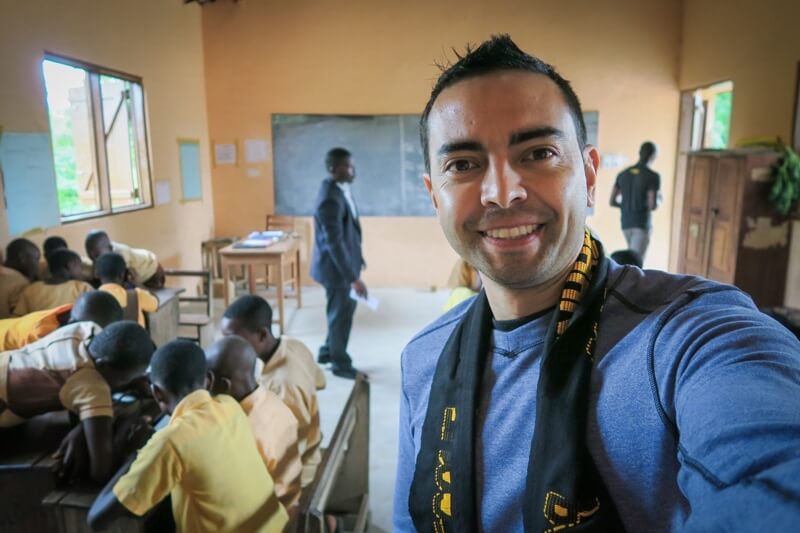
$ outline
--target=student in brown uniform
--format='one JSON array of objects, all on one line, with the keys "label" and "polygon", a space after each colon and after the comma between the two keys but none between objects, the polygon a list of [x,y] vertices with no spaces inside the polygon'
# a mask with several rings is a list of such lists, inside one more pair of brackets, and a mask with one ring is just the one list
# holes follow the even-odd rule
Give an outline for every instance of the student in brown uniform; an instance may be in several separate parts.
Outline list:
[{"label": "student in brown uniform", "polygon": [[27,419],[44,413],[66,409],[76,414],[81,422],[64,440],[56,457],[63,463],[58,469],[62,471],[69,459],[71,444],[85,441],[89,456],[91,480],[98,483],[106,482],[113,473],[112,424],[113,411],[111,393],[123,389],[131,382],[144,374],[155,348],[146,331],[134,322],[124,321],[112,324],[104,329],[92,322],[79,322],[60,328],[46,337],[17,350],[0,353],[0,428],[19,425]]},{"label": "student in brown uniform", "polygon": [[153,312],[158,309],[159,301],[155,296],[146,290],[138,288],[126,289],[125,282],[127,268],[124,258],[119,254],[111,252],[99,256],[95,262],[95,272],[101,283],[99,290],[109,293],[115,297],[124,310],[126,319],[135,320],[144,328],[145,324],[144,312]]},{"label": "student in brown uniform", "polygon": [[[64,249],[70,249],[65,239],[59,236],[51,236],[46,239],[43,244],[43,253],[45,258],[57,250]],[[88,282],[94,277],[93,265],[91,260],[85,257],[81,257],[82,268],[81,269],[81,279]],[[40,260],[39,280],[46,281],[50,278],[50,271],[46,259]]]},{"label": "student in brown uniform", "polygon": [[14,316],[21,316],[32,312],[50,309],[69,303],[74,303],[81,294],[93,290],[92,286],[82,280],[80,256],[75,252],[64,249],[58,249],[47,257],[51,278],[47,281],[36,281],[24,289],[14,310]]},{"label": "student in brown uniform", "polygon": [[292,412],[277,395],[257,383],[254,372],[258,357],[250,343],[240,336],[228,336],[217,341],[206,350],[210,384],[209,389],[213,395],[226,394],[237,400],[247,415],[256,440],[258,450],[275,484],[275,491],[282,504],[289,509],[298,503],[301,491],[302,464],[298,446],[298,423]]},{"label": "student in brown uniform", "polygon": [[259,383],[278,395],[293,412],[299,423],[299,446],[303,464],[302,487],[306,486],[312,481],[321,459],[320,449],[321,435],[318,403],[316,391],[324,388],[326,384],[324,373],[316,363],[310,350],[299,340],[286,336],[275,338],[271,332],[272,310],[264,298],[253,295],[245,295],[236,300],[225,310],[222,321],[222,332],[225,336],[238,335],[250,342],[263,364],[263,369],[257,373]]},{"label": "student in brown uniform", "polygon": [[137,285],[141,285],[150,289],[158,289],[163,287],[165,282],[165,273],[155,254],[149,250],[138,248],[133,248],[124,244],[112,241],[104,231],[98,230],[93,230],[86,236],[85,245],[87,254],[92,261],[96,261],[98,257],[105,253],[114,252],[119,254],[123,257],[131,275],[129,281]]},{"label": "student in brown uniform", "polygon": [[23,290],[30,284],[38,279],[38,266],[41,256],[39,249],[33,242],[23,238],[19,238],[10,242],[6,249],[6,259],[4,265],[0,266],[0,319],[12,316],[15,307]]},{"label": "student in brown uniform", "polygon": [[0,351],[14,350],[41,339],[63,326],[77,322],[90,321],[104,328],[109,324],[123,319],[123,311],[116,299],[108,293],[97,291],[91,291],[80,295],[74,304],[65,304],[53,309],[31,313],[19,318],[12,318],[0,320]]}]

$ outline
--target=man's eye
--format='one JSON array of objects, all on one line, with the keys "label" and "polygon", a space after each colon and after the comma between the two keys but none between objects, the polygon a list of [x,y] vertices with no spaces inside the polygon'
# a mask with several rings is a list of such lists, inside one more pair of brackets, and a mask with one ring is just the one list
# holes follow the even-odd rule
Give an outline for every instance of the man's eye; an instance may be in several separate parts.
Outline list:
[{"label": "man's eye", "polygon": [[478,166],[472,162],[468,160],[455,160],[446,165],[445,170],[448,171],[464,172],[472,169]]},{"label": "man's eye", "polygon": [[555,151],[549,148],[539,148],[533,150],[528,154],[526,158],[530,160],[543,160],[551,158],[556,156]]}]

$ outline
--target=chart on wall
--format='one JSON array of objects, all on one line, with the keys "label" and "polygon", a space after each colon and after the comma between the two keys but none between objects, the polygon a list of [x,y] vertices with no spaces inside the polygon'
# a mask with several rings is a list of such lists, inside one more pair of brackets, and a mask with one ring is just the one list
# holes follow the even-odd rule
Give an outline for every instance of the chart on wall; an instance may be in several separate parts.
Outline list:
[{"label": "chart on wall", "polygon": [[[425,170],[419,138],[419,115],[339,115],[273,114],[272,119],[275,211],[278,215],[309,216],[313,214],[315,200],[321,182],[327,175],[324,162],[327,150],[340,146],[351,152],[357,175],[351,187],[361,216],[431,216],[435,214],[422,180]],[[598,112],[585,112],[584,117],[587,128],[588,142],[596,145],[598,137]]]},{"label": "chart on wall", "polygon": [[272,116],[275,207],[277,214],[299,216],[312,215],[316,196],[321,182],[327,175],[324,160],[328,150],[335,147],[343,147],[350,151],[356,168],[356,178],[351,186],[361,216],[434,216],[434,211],[422,181],[424,166],[419,140],[418,115],[327,115],[277,114]]},{"label": "chart on wall", "polygon": [[20,133],[4,132],[0,138],[0,169],[2,173],[9,235],[14,236],[21,235],[29,231],[56,226],[60,223],[60,216],[53,156],[50,135],[46,133]]}]

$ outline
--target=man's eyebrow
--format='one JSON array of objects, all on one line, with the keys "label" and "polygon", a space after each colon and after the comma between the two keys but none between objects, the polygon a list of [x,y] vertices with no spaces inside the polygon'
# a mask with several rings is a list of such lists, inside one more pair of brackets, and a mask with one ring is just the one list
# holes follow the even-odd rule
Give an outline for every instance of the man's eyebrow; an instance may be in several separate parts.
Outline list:
[{"label": "man's eyebrow", "polygon": [[477,141],[463,140],[444,144],[438,149],[437,154],[439,157],[458,151],[483,151],[484,149],[483,145]]},{"label": "man's eyebrow", "polygon": [[510,146],[534,139],[549,137],[555,137],[559,139],[565,139],[566,135],[562,130],[549,126],[545,126],[518,131],[511,134],[509,142]]}]

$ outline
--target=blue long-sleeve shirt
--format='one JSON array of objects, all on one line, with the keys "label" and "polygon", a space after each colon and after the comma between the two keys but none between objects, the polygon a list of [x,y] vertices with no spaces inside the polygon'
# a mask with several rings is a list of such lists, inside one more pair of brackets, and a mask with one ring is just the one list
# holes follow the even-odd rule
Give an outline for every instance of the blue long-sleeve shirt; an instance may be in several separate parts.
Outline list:
[{"label": "blue long-sleeve shirt", "polygon": [[[793,530],[800,524],[800,342],[781,326],[756,310],[748,296],[732,287],[696,278],[622,267],[612,262],[606,303],[601,320],[592,376],[587,431],[588,448],[628,531],[724,531]],[[523,498],[536,411],[536,392],[549,314],[510,331],[493,330],[493,349],[486,366],[479,405],[476,444],[477,502],[482,529],[490,532],[521,531]],[[402,354],[402,390],[399,431],[399,454],[393,521],[395,531],[414,531],[408,510],[408,498],[434,371],[444,344],[472,301],[453,309],[413,338]]]}]

